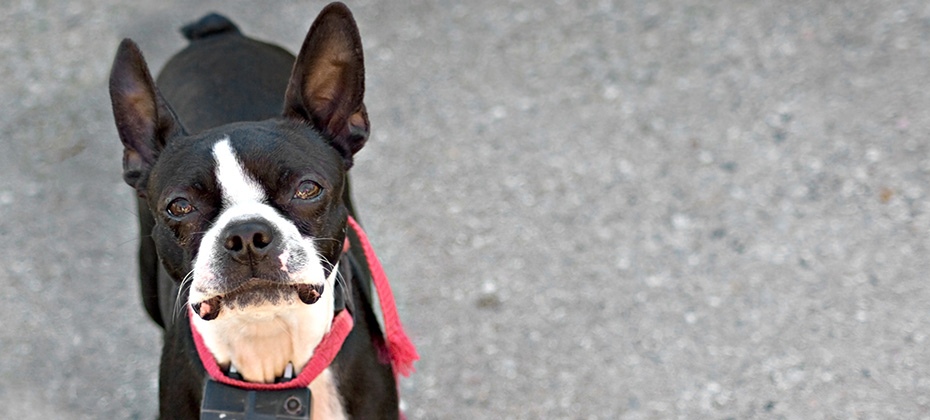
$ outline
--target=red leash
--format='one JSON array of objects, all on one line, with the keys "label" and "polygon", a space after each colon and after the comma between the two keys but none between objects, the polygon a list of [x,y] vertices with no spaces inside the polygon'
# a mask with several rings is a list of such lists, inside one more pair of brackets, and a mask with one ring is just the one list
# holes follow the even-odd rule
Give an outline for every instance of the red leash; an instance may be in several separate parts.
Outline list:
[{"label": "red leash", "polygon": [[419,357],[414,346],[404,331],[397,312],[395,302],[387,277],[364,232],[354,218],[348,216],[348,223],[356,233],[359,239],[371,271],[374,284],[378,295],[385,324],[385,332],[388,350],[395,375],[400,374],[408,377],[414,371],[413,364]]},{"label": "red leash", "polygon": [[[326,334],[316,348],[310,360],[297,377],[289,381],[271,384],[252,383],[230,378],[226,376],[205,344],[193,321],[195,314],[189,309],[190,326],[199,356],[208,374],[216,381],[229,385],[251,390],[277,390],[306,387],[326,368],[330,365],[340,350],[345,339],[354,326],[351,315],[345,310],[340,311],[334,318],[330,332]],[[414,371],[413,364],[419,357],[414,346],[404,331],[397,312],[393,295],[385,273],[366,236],[356,221],[349,215],[348,224],[356,233],[359,239],[370,269],[375,287],[378,294],[385,323],[385,332],[388,351],[395,375],[400,374],[407,376]],[[345,249],[349,249],[347,239]]]}]

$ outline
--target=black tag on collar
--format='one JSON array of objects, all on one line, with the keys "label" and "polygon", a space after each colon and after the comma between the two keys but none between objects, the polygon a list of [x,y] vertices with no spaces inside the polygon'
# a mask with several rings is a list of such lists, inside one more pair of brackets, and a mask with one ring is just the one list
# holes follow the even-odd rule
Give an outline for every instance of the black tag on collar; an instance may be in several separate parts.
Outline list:
[{"label": "black tag on collar", "polygon": [[311,393],[309,388],[300,388],[272,391],[259,391],[242,389],[207,379],[204,388],[200,419],[205,420],[309,420],[311,413]]}]

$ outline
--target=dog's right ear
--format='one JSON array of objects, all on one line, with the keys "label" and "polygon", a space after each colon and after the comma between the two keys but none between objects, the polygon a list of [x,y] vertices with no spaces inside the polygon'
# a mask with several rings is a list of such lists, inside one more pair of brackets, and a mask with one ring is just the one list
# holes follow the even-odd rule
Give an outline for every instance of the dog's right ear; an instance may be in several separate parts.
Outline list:
[{"label": "dog's right ear", "polygon": [[352,166],[353,155],[363,147],[369,135],[369,121],[363,100],[364,92],[364,67],[361,41],[357,26],[351,12],[344,4],[336,2],[325,7],[311,26],[295,62],[285,96],[284,117],[308,122],[327,136],[330,143],[343,157],[346,170]]},{"label": "dog's right ear", "polygon": [[174,113],[157,89],[142,55],[137,45],[128,38],[122,41],[119,47],[110,73],[109,88],[114,116],[119,136],[124,146],[123,165],[123,177],[125,182],[137,190],[138,194],[143,195],[145,186],[141,184],[168,140],[172,137],[184,134],[184,130]]}]

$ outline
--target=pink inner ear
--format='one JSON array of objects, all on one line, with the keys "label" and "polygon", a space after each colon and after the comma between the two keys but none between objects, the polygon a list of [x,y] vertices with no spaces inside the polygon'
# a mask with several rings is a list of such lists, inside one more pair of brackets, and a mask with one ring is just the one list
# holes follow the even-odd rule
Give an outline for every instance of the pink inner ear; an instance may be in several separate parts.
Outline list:
[{"label": "pink inner ear", "polygon": [[[151,96],[143,89],[135,89],[131,92],[127,92],[123,99],[123,107],[119,121],[126,125],[132,132],[133,139],[147,139],[155,130],[154,126],[156,117],[156,108]],[[154,157],[142,150],[136,150],[142,157],[146,164],[153,164]]]},{"label": "pink inner ear", "polygon": [[331,91],[327,91],[325,92],[315,93],[310,99],[308,105],[310,108],[309,113],[313,118],[317,118],[322,123],[331,120],[336,107],[334,99]]},{"label": "pink inner ear", "polygon": [[127,106],[135,110],[138,114],[142,115],[149,116],[154,120],[155,115],[155,103],[154,105],[152,94],[140,86],[134,85],[132,87],[132,91],[125,92],[125,101]]},{"label": "pink inner ear", "polygon": [[323,63],[319,63],[312,68],[305,77],[304,96],[310,99],[307,104],[310,108],[309,112],[313,115],[329,120],[342,104],[353,100],[354,92],[347,92],[348,76],[346,72],[350,65],[348,61],[342,60],[327,60]]}]

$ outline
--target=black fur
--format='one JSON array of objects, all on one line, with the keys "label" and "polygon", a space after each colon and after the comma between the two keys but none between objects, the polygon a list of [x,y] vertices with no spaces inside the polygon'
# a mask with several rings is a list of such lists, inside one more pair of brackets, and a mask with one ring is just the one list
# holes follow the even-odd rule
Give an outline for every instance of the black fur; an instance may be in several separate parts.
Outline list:
[{"label": "black fur", "polygon": [[196,22],[186,25],[180,29],[185,38],[191,41],[205,38],[219,34],[228,33],[241,34],[240,30],[234,23],[224,16],[214,13],[210,13]]}]

